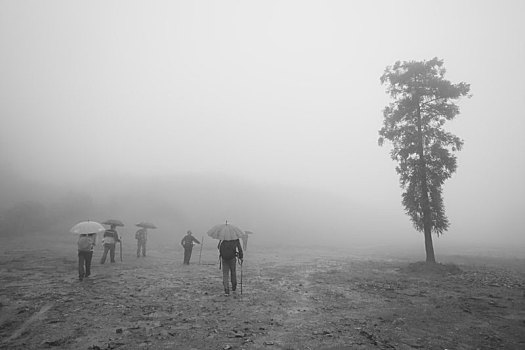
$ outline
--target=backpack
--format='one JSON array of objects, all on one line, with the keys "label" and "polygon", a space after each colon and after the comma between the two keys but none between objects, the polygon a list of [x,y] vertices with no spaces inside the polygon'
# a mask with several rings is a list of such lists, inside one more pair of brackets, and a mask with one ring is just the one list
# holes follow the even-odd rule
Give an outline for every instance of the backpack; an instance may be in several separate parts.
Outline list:
[{"label": "backpack", "polygon": [[238,240],[229,240],[225,241],[222,241],[219,247],[220,257],[225,260],[230,260],[236,257],[237,255],[236,248]]},{"label": "backpack", "polygon": [[92,241],[89,237],[85,236],[81,236],[83,237],[80,237],[77,244],[78,246],[78,250],[81,251],[91,251],[92,245]]}]

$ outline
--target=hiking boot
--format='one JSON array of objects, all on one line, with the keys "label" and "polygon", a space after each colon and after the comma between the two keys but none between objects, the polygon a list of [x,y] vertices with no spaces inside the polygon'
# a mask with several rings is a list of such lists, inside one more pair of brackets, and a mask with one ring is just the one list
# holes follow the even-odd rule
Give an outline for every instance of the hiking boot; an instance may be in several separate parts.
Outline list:
[{"label": "hiking boot", "polygon": [[225,296],[229,296],[230,295],[230,291],[229,290],[225,290],[224,293]]}]

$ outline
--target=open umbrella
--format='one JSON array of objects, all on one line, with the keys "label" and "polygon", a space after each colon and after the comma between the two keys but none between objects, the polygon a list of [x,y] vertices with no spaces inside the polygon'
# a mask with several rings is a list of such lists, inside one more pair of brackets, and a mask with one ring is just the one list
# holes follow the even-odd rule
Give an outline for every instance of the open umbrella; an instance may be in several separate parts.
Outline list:
[{"label": "open umbrella", "polygon": [[115,219],[109,219],[101,223],[104,225],[110,225],[118,226],[122,227],[125,226],[123,222],[121,220]]},{"label": "open umbrella", "polygon": [[226,221],[226,223],[222,224],[216,225],[210,229],[207,233],[210,237],[221,240],[235,240],[243,237],[244,233],[241,229],[235,226],[230,224]]},{"label": "open umbrella", "polygon": [[[123,227],[124,225],[124,224],[121,220],[115,219],[109,219],[105,221],[101,224],[112,226],[116,226]],[[122,237],[120,237],[119,242],[119,249],[120,261],[123,261],[122,254]]]},{"label": "open umbrella", "polygon": [[[243,237],[245,232],[239,228],[235,226],[230,224],[226,221],[226,223],[213,226],[207,233],[210,237],[224,241],[233,241]],[[240,278],[241,296],[243,289],[243,277],[242,264],[242,260],[237,260],[241,268],[241,280]],[[223,261],[219,258],[219,265]],[[223,243],[221,241],[221,246]]]},{"label": "open umbrella", "polygon": [[136,224],[136,226],[145,228],[150,229],[154,229],[158,228],[152,223],[150,222],[146,222],[142,221],[144,222],[140,222]]},{"label": "open umbrella", "polygon": [[93,221],[85,221],[77,224],[70,229],[70,233],[77,234],[90,234],[104,232],[106,229],[100,223]]}]

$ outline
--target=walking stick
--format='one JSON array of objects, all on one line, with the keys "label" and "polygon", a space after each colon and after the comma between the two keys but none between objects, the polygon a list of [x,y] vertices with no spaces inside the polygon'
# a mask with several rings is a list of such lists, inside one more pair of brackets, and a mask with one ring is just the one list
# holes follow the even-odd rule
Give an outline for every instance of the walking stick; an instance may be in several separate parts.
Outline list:
[{"label": "walking stick", "polygon": [[243,260],[240,260],[241,272],[240,284],[241,288],[241,296],[243,293],[243,268],[242,270],[243,264]]},{"label": "walking stick", "polygon": [[199,258],[199,265],[201,264],[201,260],[202,250],[204,242],[204,236],[202,236],[200,251]]}]

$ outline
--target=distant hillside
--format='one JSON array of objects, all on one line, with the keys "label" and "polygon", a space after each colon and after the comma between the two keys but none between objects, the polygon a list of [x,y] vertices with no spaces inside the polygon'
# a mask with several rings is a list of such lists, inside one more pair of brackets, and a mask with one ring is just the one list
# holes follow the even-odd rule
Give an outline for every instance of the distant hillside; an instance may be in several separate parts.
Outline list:
[{"label": "distant hillside", "polygon": [[226,221],[256,233],[258,242],[270,244],[280,240],[284,245],[289,243],[332,245],[341,239],[348,240],[358,240],[371,225],[366,218],[371,216],[367,209],[350,200],[311,190],[280,186],[262,186],[232,179],[202,176],[180,176],[149,179],[100,179],[89,186],[97,198],[102,200],[108,217],[118,217],[128,222],[147,220],[155,222],[159,227],[156,234],[180,236],[189,228],[199,235],[203,234],[212,226]]},{"label": "distant hillside", "polygon": [[344,243],[346,246],[381,243],[385,233],[392,239],[396,239],[394,233],[396,224],[392,225],[387,214],[377,213],[371,207],[348,198],[310,189],[288,186],[256,184],[233,178],[200,174],[157,177],[108,176],[85,183],[75,185],[45,184],[12,176],[10,181],[2,184],[6,194],[0,202],[0,208],[5,219],[19,206],[24,209],[28,200],[31,208],[40,208],[37,218],[32,212],[17,214],[13,219],[25,221],[21,230],[14,230],[4,221],[2,234],[21,234],[26,222],[33,221],[35,227],[41,227],[39,222],[46,222],[48,226],[41,228],[49,234],[60,236],[76,223],[87,219],[102,221],[109,218],[118,218],[127,224],[119,232],[132,239],[136,228],[134,224],[139,221],[153,221],[159,228],[151,233],[158,237],[173,238],[180,237],[189,229],[201,238],[212,226],[226,221],[255,233],[253,241],[263,245],[308,245],[337,246]]}]

